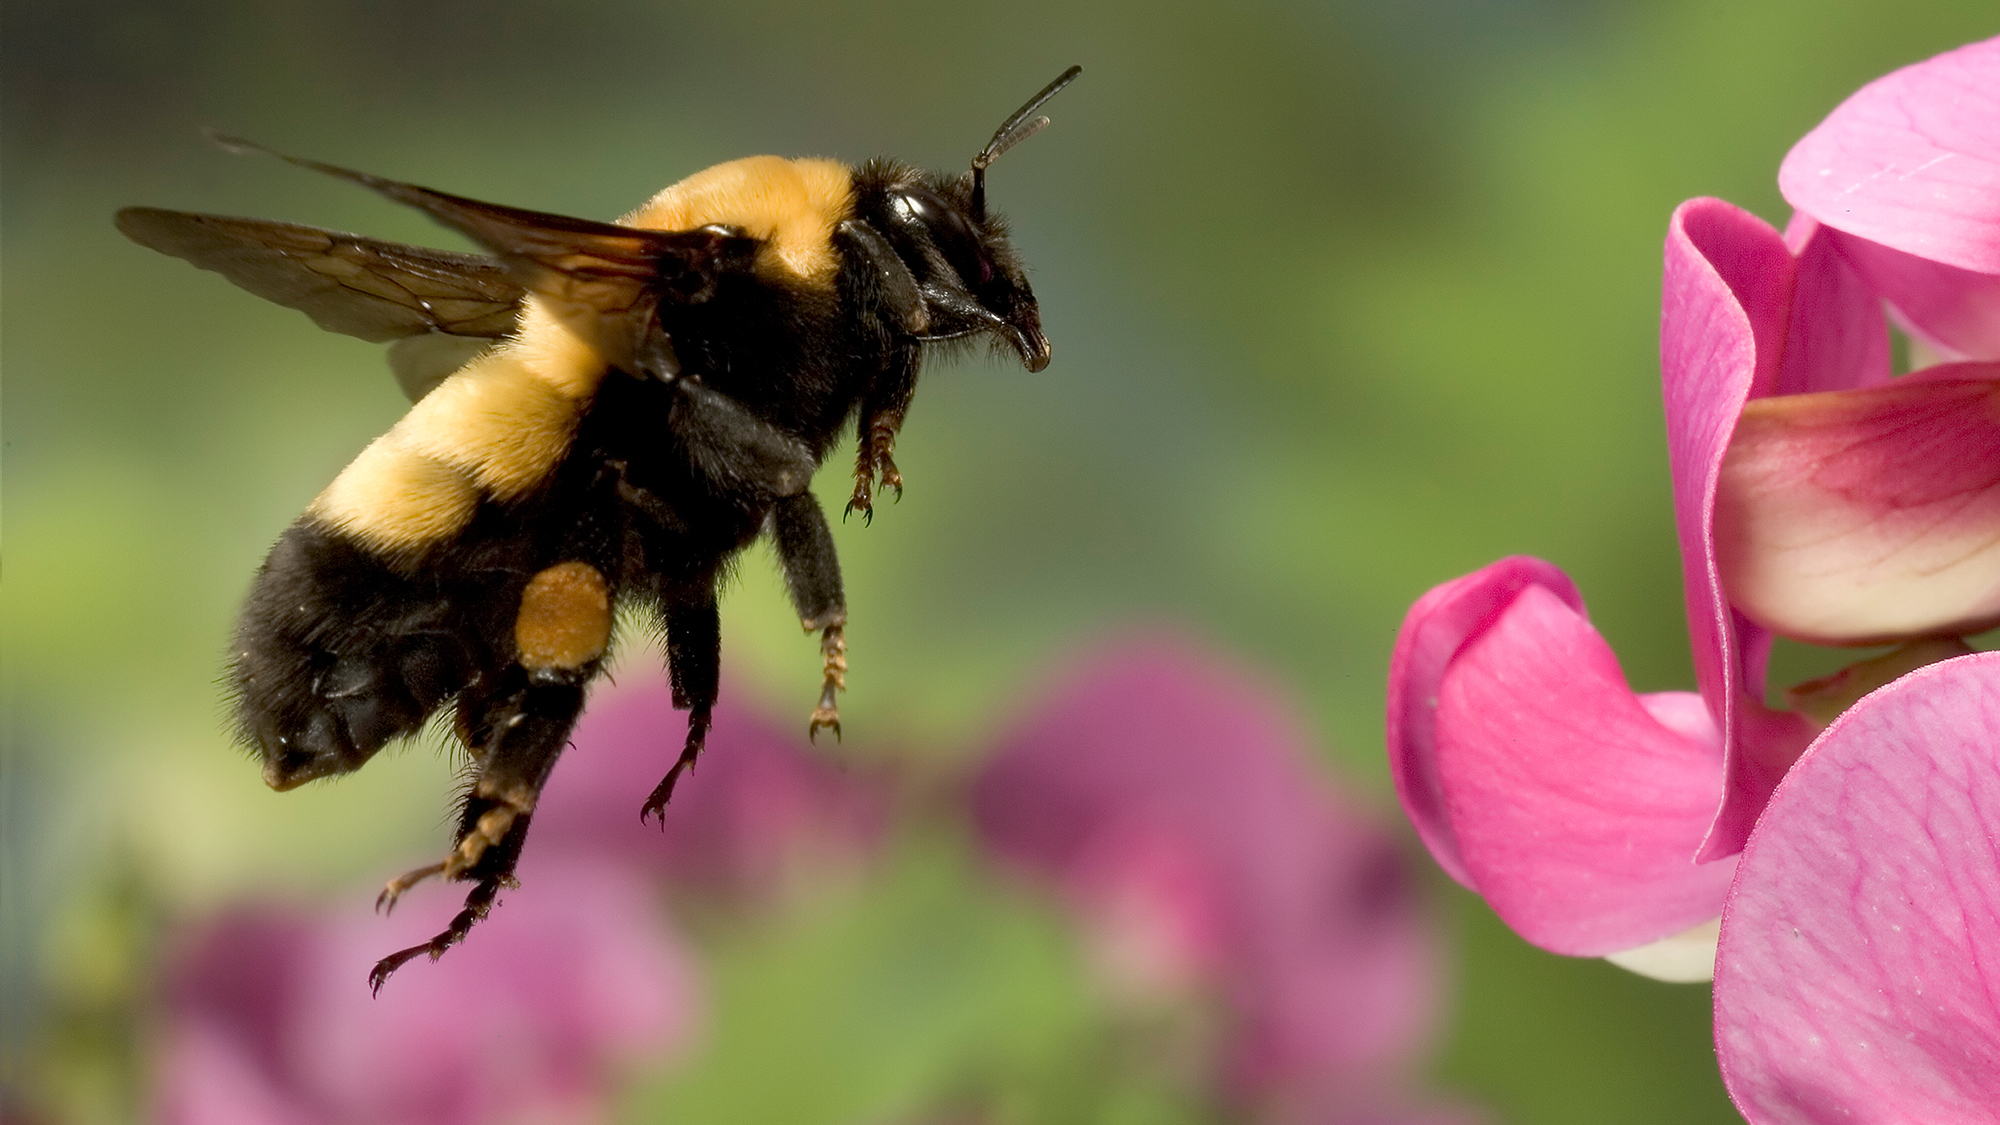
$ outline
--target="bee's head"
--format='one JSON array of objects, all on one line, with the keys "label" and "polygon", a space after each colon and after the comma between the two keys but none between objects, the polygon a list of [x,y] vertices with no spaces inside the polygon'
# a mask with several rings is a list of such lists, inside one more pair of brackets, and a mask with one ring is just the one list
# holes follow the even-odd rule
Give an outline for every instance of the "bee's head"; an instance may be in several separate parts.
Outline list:
[{"label": "bee's head", "polygon": [[1004,222],[996,216],[976,216],[971,207],[974,188],[971,176],[926,176],[891,188],[887,194],[888,226],[900,256],[910,268],[928,307],[929,326],[921,338],[945,341],[989,332],[1013,347],[1029,371],[1040,371],[1048,364],[1052,349],[1041,331],[1038,306],[1022,266],[1009,241]]},{"label": "bee's head", "polygon": [[1038,307],[1023,267],[1009,242],[1004,221],[986,210],[985,169],[1004,152],[1048,125],[1050,119],[1035,112],[1082,71],[1074,65],[1007,119],[963,175],[895,176],[886,187],[882,222],[899,258],[910,270],[925,303],[929,324],[920,339],[945,341],[990,332],[1013,347],[1029,371],[1046,368],[1052,350],[1041,330]]}]

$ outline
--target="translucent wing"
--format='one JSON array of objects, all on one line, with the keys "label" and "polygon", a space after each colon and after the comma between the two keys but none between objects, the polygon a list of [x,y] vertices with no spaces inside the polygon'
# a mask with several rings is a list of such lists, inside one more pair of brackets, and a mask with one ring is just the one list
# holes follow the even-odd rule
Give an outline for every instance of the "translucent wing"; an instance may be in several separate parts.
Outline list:
[{"label": "translucent wing", "polygon": [[241,139],[216,135],[214,139],[233,150],[260,152],[369,188],[389,198],[421,210],[491,250],[521,287],[532,293],[613,366],[635,371],[645,369],[659,350],[653,317],[660,304],[697,304],[710,298],[722,273],[749,269],[758,243],[732,230],[708,227],[690,231],[652,231],[483,202],[316,161],[285,155]]},{"label": "translucent wing", "polygon": [[135,242],[219,274],[257,296],[308,314],[321,328],[377,343],[430,333],[477,338],[497,338],[511,332],[524,290],[503,262],[489,257],[398,244],[292,223],[133,207],[117,213],[118,229]]}]

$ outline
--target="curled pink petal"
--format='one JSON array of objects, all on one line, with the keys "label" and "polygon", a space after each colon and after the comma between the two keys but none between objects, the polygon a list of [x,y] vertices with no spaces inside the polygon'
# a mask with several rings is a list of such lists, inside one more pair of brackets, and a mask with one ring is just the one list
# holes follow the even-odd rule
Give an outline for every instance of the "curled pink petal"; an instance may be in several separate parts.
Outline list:
[{"label": "curled pink petal", "polygon": [[1746,405],[1724,465],[1716,514],[1717,551],[1724,582],[1736,606],[1760,625],[1789,636],[1829,644],[1879,643],[1922,634],[1975,632],[2000,621],[2000,365],[1952,365],[1865,390],[1759,399]]},{"label": "curled pink petal", "polygon": [[1723,782],[1720,737],[1700,698],[1683,692],[1641,698],[1630,691],[1608,646],[1575,608],[1541,586],[1528,586],[1452,660],[1437,691],[1436,752],[1445,801],[1473,885],[1505,921],[1530,942],[1559,953],[1594,957],[1646,945],[1718,915],[1734,862],[1696,865],[1692,857],[1710,823]]},{"label": "curled pink petal", "polygon": [[1754,1125],[1864,1121],[2000,1123],[2000,873],[2000,664],[2000,654],[1985,653],[1929,665],[1867,696],[1827,728],[1773,796],[1745,851],[1725,914],[1715,984],[1717,1045],[1724,1077],[1733,1098]]},{"label": "curled pink petal", "polygon": [[1484,632],[1524,589],[1534,586],[1551,592],[1581,614],[1583,599],[1563,571],[1548,563],[1528,556],[1512,556],[1427,592],[1406,615],[1394,647],[1389,675],[1387,717],[1387,748],[1396,790],[1406,813],[1438,864],[1459,883],[1473,888],[1446,806],[1437,761],[1437,692],[1448,667],[1468,640]]},{"label": "curled pink petal", "polygon": [[1787,202],[1829,226],[1914,256],[1981,273],[2000,274],[2000,40],[1991,38],[1890,73],[1854,93],[1791,150],[1781,166],[1777,182]]},{"label": "curled pink petal", "polygon": [[1691,643],[1699,690],[1722,720],[1726,751],[1725,784],[1720,808],[1698,855],[1707,861],[1738,852],[1766,798],[1810,738],[1811,726],[1795,716],[1770,713],[1761,702],[1770,635],[1732,609],[1716,562],[1713,522],[1721,469],[1735,423],[1747,401],[1777,388],[1788,327],[1793,315],[1794,260],[1780,235],[1760,220],[1718,199],[1695,199],[1675,210],[1666,243],[1661,346],[1665,411]]}]

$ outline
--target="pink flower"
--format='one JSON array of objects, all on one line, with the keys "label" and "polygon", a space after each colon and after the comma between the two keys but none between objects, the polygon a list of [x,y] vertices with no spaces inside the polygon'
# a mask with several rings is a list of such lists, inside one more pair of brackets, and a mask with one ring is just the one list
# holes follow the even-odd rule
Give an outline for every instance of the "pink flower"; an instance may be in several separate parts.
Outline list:
[{"label": "pink flower", "polygon": [[1566,576],[1536,560],[1510,559],[1430,592],[1407,616],[1392,663],[1388,705],[1389,753],[1402,802],[1438,861],[1537,945],[1568,954],[1626,954],[1716,917],[1734,856],[1772,792],[1826,718],[1766,707],[1764,666],[1774,634],[1848,645],[1975,630],[2000,621],[2000,362],[1957,362],[1891,381],[1885,309],[1945,356],[2000,361],[2000,38],[1902,70],[1856,93],[1792,151],[1780,182],[1800,212],[1785,235],[1722,200],[1694,199],[1675,211],[1666,240],[1662,322],[1663,391],[1697,695],[1633,695]]},{"label": "pink flower", "polygon": [[1430,1029],[1436,990],[1434,949],[1405,867],[1388,836],[1358,815],[1307,765],[1308,744],[1267,687],[1184,643],[1137,640],[1097,654],[1058,679],[1057,693],[1003,741],[973,785],[973,810],[982,835],[1001,856],[1053,879],[1082,918],[1114,986],[1172,994],[1211,989],[1233,1015],[1227,1050],[1228,1079],[1239,1097],[1327,1104],[1379,1086],[1380,1071],[1408,1057]]},{"label": "pink flower", "polygon": [[414,965],[375,998],[366,985],[366,969],[383,952],[430,938],[457,904],[448,887],[420,886],[386,919],[367,912],[368,894],[322,915],[268,906],[241,908],[199,927],[171,971],[169,1032],[159,1070],[161,1120],[192,1125],[546,1125],[599,1120],[620,1065],[669,1057],[691,1039],[699,1006],[695,972],[661,909],[663,884],[756,901],[770,893],[795,864],[853,852],[874,840],[886,813],[881,795],[800,749],[803,731],[778,732],[737,704],[719,706],[703,759],[678,787],[665,830],[639,821],[639,804],[678,751],[685,717],[660,687],[608,692],[595,698],[536,807],[519,883],[465,942],[437,962]]},{"label": "pink flower", "polygon": [[1875,692],[1839,717],[1800,760],[1772,797],[1746,847],[1723,920],[1715,983],[1716,1038],[1722,1071],[1731,1095],[1753,1125],[1870,1121],[2000,1123],[2000,793],[2000,652],[1932,664]]},{"label": "pink flower", "polygon": [[195,932],[170,967],[167,1031],[159,1070],[158,1118],[169,1125],[470,1125],[598,1121],[610,1082],[620,1065],[673,1052],[689,1039],[698,1006],[692,968],[658,913],[654,894],[630,872],[596,861],[531,854],[521,873],[538,891],[510,896],[462,947],[372,998],[365,982],[365,969],[384,949],[425,940],[436,927],[408,910],[389,920],[343,905],[323,916],[265,906],[225,914]]}]

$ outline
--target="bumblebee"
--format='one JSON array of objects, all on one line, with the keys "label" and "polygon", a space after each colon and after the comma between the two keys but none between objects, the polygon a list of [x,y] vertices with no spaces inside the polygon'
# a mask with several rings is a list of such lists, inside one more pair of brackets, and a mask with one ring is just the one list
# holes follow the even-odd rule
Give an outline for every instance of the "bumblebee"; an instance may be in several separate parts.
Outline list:
[{"label": "bumblebee", "polygon": [[893,451],[925,354],[944,342],[986,337],[1039,372],[1051,359],[1035,299],[1002,220],[987,210],[984,176],[993,160],[1049,123],[1036,111],[1081,72],[1073,66],[1006,120],[964,174],[927,173],[887,158],[851,167],[830,160],[751,157],[712,167],[670,186],[613,224],[475,201],[218,137],[225,148],[268,153],[414,206],[486,248],[491,257],[402,245],[289,223],[140,208],[121,210],[116,225],[133,241],[208,269],[333,331],[391,344],[390,364],[415,405],[364,450],[281,536],[257,574],[236,630],[230,676],[238,725],[274,790],[349,772],[449,707],[473,773],[448,856],[388,882],[379,908],[429,876],[473,883],[462,909],[432,941],[386,956],[370,972],[373,989],[416,955],[440,956],[488,913],[517,865],[539,795],[604,664],[618,607],[634,607],[663,634],[674,705],[690,713],[683,746],[639,813],[662,818],[677,780],[700,756],[719,684],[718,584],[745,546],[768,535],[804,629],[818,635],[823,686],[807,732],[840,731],[836,696],[846,687],[845,594],[828,522],[808,483],[852,417],[858,437],[850,511],[868,517],[881,490],[903,491]]}]

